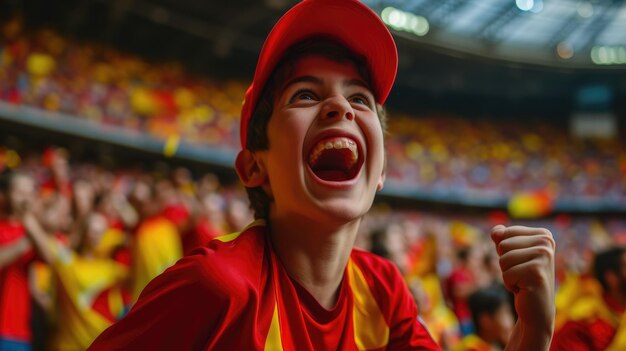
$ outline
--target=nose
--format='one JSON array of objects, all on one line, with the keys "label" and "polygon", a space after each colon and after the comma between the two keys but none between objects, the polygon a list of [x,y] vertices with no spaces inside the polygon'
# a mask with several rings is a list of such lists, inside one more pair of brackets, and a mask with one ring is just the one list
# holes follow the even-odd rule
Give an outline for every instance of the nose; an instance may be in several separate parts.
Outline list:
[{"label": "nose", "polygon": [[325,104],[322,111],[322,119],[338,119],[345,118],[349,120],[354,120],[355,114],[353,109],[349,102],[342,96],[336,96],[328,99]]}]

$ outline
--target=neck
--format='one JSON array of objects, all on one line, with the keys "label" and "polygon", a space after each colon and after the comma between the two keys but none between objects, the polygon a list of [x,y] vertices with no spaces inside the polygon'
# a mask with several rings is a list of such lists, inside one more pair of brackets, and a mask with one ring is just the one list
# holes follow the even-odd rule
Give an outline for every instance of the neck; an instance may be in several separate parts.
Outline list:
[{"label": "neck", "polygon": [[325,222],[292,216],[270,216],[270,236],[273,248],[289,275],[301,284],[324,308],[329,309],[335,305],[339,289],[343,276],[358,230],[360,218],[347,223],[331,225]]}]

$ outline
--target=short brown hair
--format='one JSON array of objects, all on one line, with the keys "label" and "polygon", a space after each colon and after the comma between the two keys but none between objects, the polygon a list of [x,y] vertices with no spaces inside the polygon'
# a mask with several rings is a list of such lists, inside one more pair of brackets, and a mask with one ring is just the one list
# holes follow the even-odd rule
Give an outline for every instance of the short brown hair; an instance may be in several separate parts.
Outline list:
[{"label": "short brown hair", "polygon": [[[291,73],[297,60],[308,55],[316,54],[334,61],[343,62],[349,61],[354,63],[361,77],[371,86],[370,75],[364,59],[350,51],[344,46],[333,40],[325,38],[313,38],[301,42],[290,48],[282,59],[277,65],[263,90],[258,103],[252,114],[248,129],[246,144],[248,150],[253,151],[267,150],[269,146],[267,131],[267,126],[273,112],[273,104],[276,91],[284,79]],[[271,199],[267,193],[260,187],[249,188],[245,187],[255,219],[267,219],[269,215],[269,210]],[[376,103],[376,109],[383,131],[386,131],[386,114],[382,105]]]}]

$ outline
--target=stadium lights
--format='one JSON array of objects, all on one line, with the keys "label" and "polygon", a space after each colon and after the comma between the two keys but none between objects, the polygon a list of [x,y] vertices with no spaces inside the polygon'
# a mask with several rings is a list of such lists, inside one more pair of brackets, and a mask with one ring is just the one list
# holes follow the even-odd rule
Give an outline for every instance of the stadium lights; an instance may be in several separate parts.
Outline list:
[{"label": "stadium lights", "polygon": [[525,12],[530,11],[534,13],[538,13],[542,11],[543,9],[543,0],[516,0],[515,2],[518,9],[519,9]]},{"label": "stadium lights", "polygon": [[566,59],[564,60],[571,59],[574,55],[574,48],[569,42],[563,41],[557,45],[556,50],[557,55],[562,59]]},{"label": "stadium lights", "polygon": [[430,25],[428,21],[425,17],[402,11],[392,7],[387,7],[381,11],[381,18],[385,24],[396,30],[411,33],[421,37],[426,35],[429,31]]},{"label": "stadium lights", "polygon": [[589,18],[593,16],[594,10],[593,5],[589,2],[582,2],[577,6],[577,11],[578,15],[582,18]]},{"label": "stadium lights", "polygon": [[620,46],[616,47],[606,46],[594,46],[591,51],[591,59],[594,64],[601,65],[611,65],[626,64],[626,47]]}]

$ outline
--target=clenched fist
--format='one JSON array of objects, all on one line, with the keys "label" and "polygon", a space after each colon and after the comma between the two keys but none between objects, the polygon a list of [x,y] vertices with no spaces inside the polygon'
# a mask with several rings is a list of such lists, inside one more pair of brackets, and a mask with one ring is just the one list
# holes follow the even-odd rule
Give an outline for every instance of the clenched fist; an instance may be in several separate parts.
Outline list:
[{"label": "clenched fist", "polygon": [[491,232],[491,237],[496,247],[505,286],[514,294],[516,311],[519,317],[506,350],[530,350],[535,351],[548,350],[554,329],[555,307],[554,267],[555,243],[551,233],[547,229],[518,226],[506,227],[502,225],[496,225]]}]

